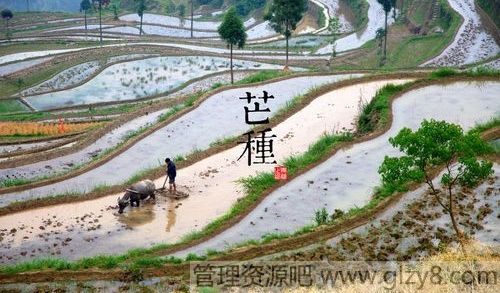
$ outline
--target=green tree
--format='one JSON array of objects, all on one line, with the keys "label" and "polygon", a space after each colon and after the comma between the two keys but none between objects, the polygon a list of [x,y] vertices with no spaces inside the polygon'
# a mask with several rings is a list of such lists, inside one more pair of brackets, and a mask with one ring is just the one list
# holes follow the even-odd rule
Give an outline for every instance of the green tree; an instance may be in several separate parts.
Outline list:
[{"label": "green tree", "polygon": [[383,7],[383,9],[385,13],[385,26],[384,43],[384,47],[383,62],[385,63],[387,55],[387,42],[388,22],[388,14],[391,10],[392,6],[392,0],[377,0]]},{"label": "green tree", "polygon": [[172,0],[166,0],[165,7],[165,13],[167,14],[171,14],[175,13],[176,9],[176,5],[174,4]]},{"label": "green tree", "polygon": [[9,28],[9,22],[13,17],[14,16],[11,10],[7,9],[5,9],[1,11],[1,16],[3,20],[4,18],[6,25],[6,36],[8,40],[10,40],[12,35]]},{"label": "green tree", "polygon": [[340,29],[340,22],[338,18],[334,16],[329,19],[328,31],[331,34],[330,43],[332,45],[332,49],[331,58],[332,59],[337,56],[336,55],[336,45],[337,37],[339,33]]},{"label": "green tree", "polygon": [[180,23],[183,28],[185,22],[186,6],[183,4],[181,4],[177,7],[178,9],[180,19]]},{"label": "green tree", "polygon": [[87,38],[87,11],[91,9],[91,5],[90,0],[82,0],[80,4],[80,11],[82,11],[84,12],[85,30],[85,34]]},{"label": "green tree", "polygon": [[271,26],[276,32],[281,34],[285,36],[286,40],[286,62],[285,69],[289,68],[288,67],[289,51],[289,39],[293,31],[295,30],[298,23],[302,18],[304,14],[307,10],[307,0],[273,0],[268,12],[267,12],[264,19],[269,21]]},{"label": "green tree", "polygon": [[100,41],[101,46],[103,41],[102,34],[102,8],[108,6],[110,2],[110,0],[92,0],[92,2],[94,6],[99,12],[99,22],[100,40]]},{"label": "green tree", "polygon": [[245,44],[247,36],[243,22],[239,16],[238,16],[235,8],[231,7],[225,14],[223,20],[221,24],[218,28],[218,32],[221,38],[226,42],[230,49],[230,61],[231,83],[235,82],[234,81],[233,72],[233,46],[238,46],[238,48],[243,48]]},{"label": "green tree", "polygon": [[396,10],[397,0],[390,0],[391,2],[391,8],[393,8],[393,18],[395,22],[397,17],[396,13]]},{"label": "green tree", "polygon": [[[377,29],[375,38],[378,44],[378,47],[377,54],[381,54],[383,51],[383,45],[385,33],[385,29],[384,28],[381,28]],[[380,60],[380,62],[379,66],[382,66],[383,64],[383,60]]]},{"label": "green tree", "polygon": [[[465,134],[460,126],[443,121],[429,120],[424,120],[418,130],[414,131],[408,128],[404,128],[394,137],[389,139],[389,143],[405,154],[400,157],[386,157],[379,169],[384,184],[397,188],[409,182],[425,182],[429,187],[432,194],[443,209],[450,217],[452,226],[463,249],[464,235],[459,227],[455,216],[461,205],[456,205],[456,187],[473,187],[492,174],[492,163],[477,158],[490,152],[491,148],[487,143],[483,141],[477,133],[469,133]],[[443,191],[439,190],[434,186],[430,170],[445,165],[445,170],[440,180]]]},{"label": "green tree", "polygon": [[147,8],[146,5],[145,0],[135,0],[136,4],[136,9],[137,13],[140,18],[140,34],[141,36],[143,32],[142,28],[143,24],[143,18],[144,12]]},{"label": "green tree", "polygon": [[113,12],[114,20],[118,20],[119,18],[118,16],[121,4],[121,0],[112,0],[110,6]]}]

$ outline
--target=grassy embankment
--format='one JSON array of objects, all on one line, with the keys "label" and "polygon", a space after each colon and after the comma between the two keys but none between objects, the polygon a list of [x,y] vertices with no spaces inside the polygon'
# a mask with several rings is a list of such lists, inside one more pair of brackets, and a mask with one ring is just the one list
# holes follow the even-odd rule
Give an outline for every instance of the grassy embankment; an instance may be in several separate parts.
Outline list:
[{"label": "grassy embankment", "polygon": [[368,10],[369,6],[367,1],[365,0],[345,0],[347,6],[351,9],[352,13],[356,16],[355,23],[353,24],[355,29],[359,30],[363,28],[367,25],[368,19]]},{"label": "grassy embankment", "polygon": [[499,18],[500,12],[500,4],[498,0],[476,0],[476,2],[488,15],[495,24],[498,30],[499,27],[500,29],[500,16]]}]

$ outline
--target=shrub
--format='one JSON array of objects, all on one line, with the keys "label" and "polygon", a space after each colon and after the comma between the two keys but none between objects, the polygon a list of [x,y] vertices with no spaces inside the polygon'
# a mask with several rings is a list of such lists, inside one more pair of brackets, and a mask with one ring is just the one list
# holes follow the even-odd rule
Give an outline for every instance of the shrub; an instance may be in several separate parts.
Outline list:
[{"label": "shrub", "polygon": [[328,220],[328,213],[325,208],[321,208],[323,209],[317,210],[315,212],[315,221],[318,226],[320,226],[326,224]]}]

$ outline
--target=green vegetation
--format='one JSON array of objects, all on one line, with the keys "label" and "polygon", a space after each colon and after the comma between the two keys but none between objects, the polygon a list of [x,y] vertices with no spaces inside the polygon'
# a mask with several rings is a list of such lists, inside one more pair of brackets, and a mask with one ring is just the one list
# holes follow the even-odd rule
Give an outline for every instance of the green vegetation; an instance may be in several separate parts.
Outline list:
[{"label": "green vegetation", "polygon": [[331,57],[332,58],[336,57],[337,54],[336,49],[336,43],[338,36],[340,28],[340,23],[339,18],[335,17],[331,17],[329,21],[328,30],[331,35],[329,42],[332,46],[332,50]]},{"label": "green vegetation", "polygon": [[121,114],[133,111],[143,107],[147,104],[143,103],[127,103],[114,106],[110,106],[98,108],[91,108],[88,110],[78,111],[74,111],[66,113],[56,115],[49,112],[19,113],[21,114],[4,114],[0,115],[0,121],[33,121],[45,119],[53,119],[70,117],[79,116],[77,117],[86,116],[90,117],[95,116],[104,116],[116,114]]},{"label": "green vegetation", "polygon": [[315,221],[318,227],[319,226],[326,224],[328,220],[328,213],[326,209],[327,208],[323,208],[319,210],[316,210],[315,213]]},{"label": "green vegetation", "polygon": [[66,270],[77,270],[93,268],[106,269],[110,269],[118,267],[129,270],[130,269],[144,267],[157,267],[167,263],[177,264],[183,261],[182,260],[174,257],[164,258],[144,258],[136,260],[129,264],[124,264],[124,262],[133,257],[136,251],[130,251],[129,253],[119,256],[111,256],[105,255],[86,258],[73,262],[57,258],[48,258],[36,259],[31,261],[18,264],[11,266],[1,267],[0,272],[6,274],[14,274],[24,272],[37,270],[52,269],[57,271]]},{"label": "green vegetation", "polygon": [[393,2],[390,0],[377,0],[383,7],[383,8],[385,15],[384,42],[383,59],[382,59],[384,64],[387,58],[387,45],[388,25],[388,15],[391,10],[393,7]]},{"label": "green vegetation", "polygon": [[[443,121],[429,120],[424,120],[418,130],[414,131],[408,128],[403,128],[396,136],[388,139],[392,146],[402,151],[405,155],[398,157],[386,157],[378,170],[382,178],[383,185],[397,187],[406,185],[411,182],[425,182],[431,190],[431,193],[446,213],[450,215],[452,226],[460,243],[463,245],[464,236],[455,218],[456,212],[461,213],[461,207],[455,204],[456,193],[455,188],[460,187],[472,188],[492,174],[492,163],[485,160],[479,160],[478,157],[492,152],[491,146],[481,139],[477,132],[470,132],[465,134],[460,126]],[[440,180],[443,191],[434,186],[431,170],[445,165],[445,171]]]},{"label": "green vegetation", "polygon": [[136,4],[136,9],[137,13],[140,18],[140,24],[139,31],[139,35],[142,35],[143,31],[142,29],[143,23],[143,16],[146,9],[147,9],[145,0],[135,0]]},{"label": "green vegetation", "polygon": [[218,28],[218,33],[223,41],[224,40],[230,49],[230,64],[231,80],[231,84],[235,83],[234,82],[233,65],[233,46],[237,46],[241,50],[245,45],[247,36],[243,22],[240,17],[237,16],[235,8],[231,7],[225,14],[223,20],[221,24]]},{"label": "green vegetation", "polygon": [[499,18],[500,12],[500,4],[498,0],[476,0],[476,3],[486,12],[496,25],[497,29],[500,28],[500,16]]},{"label": "green vegetation", "polygon": [[403,3],[403,8],[409,21],[414,25],[422,28],[425,24],[427,15],[432,9],[433,4],[434,0],[428,0],[418,1],[412,0],[414,1],[404,1],[407,3]]},{"label": "green vegetation", "polygon": [[326,134],[321,137],[318,141],[311,145],[305,153],[301,155],[289,157],[290,158],[285,159],[284,164],[288,169],[288,174],[293,175],[310,165],[321,160],[330,150],[340,143],[345,142],[351,141],[353,138],[352,134],[348,133],[343,133],[341,134]]},{"label": "green vegetation", "polygon": [[291,74],[286,72],[278,70],[261,70],[261,71],[246,77],[235,83],[235,84],[240,85],[248,84],[257,83],[276,78],[288,75]]},{"label": "green vegetation", "polygon": [[5,21],[5,34],[7,39],[10,40],[12,36],[12,32],[10,30],[9,26],[9,22],[13,17],[14,15],[12,11],[8,9],[3,9],[0,14],[1,14],[2,19]]},{"label": "green vegetation", "polygon": [[[120,266],[155,266],[167,263],[180,263],[181,261],[175,258],[165,259],[150,258],[146,256],[160,250],[168,249],[173,245],[162,244],[146,249],[135,249],[130,251],[123,255],[113,256],[99,256],[83,259],[75,262],[71,262],[59,259],[43,259],[35,260],[11,266],[0,267],[0,273],[12,274],[29,271],[47,269],[66,270],[75,270],[92,267],[99,268],[112,268]],[[241,179],[240,182],[244,187],[246,191],[246,196],[234,204],[228,212],[219,218],[209,224],[200,231],[194,232],[183,237],[180,243],[187,243],[196,239],[209,235],[232,219],[245,211],[260,199],[266,190],[277,184],[273,174],[268,172]],[[351,134],[343,134],[341,135],[325,135],[317,142],[309,147],[308,151],[301,155],[294,157],[290,157],[285,160],[285,166],[289,168],[290,175],[292,175],[306,167],[308,162],[313,163],[327,155],[329,151],[342,142],[352,140]],[[266,243],[272,240],[288,237],[290,234],[274,235],[276,234],[269,234],[262,238],[262,243]],[[312,227],[308,226],[291,235],[296,235],[306,233],[311,231]],[[193,255],[189,255],[186,261],[206,258]],[[131,265],[124,262],[134,259]],[[70,193],[73,196],[77,193]],[[60,197],[69,195],[59,195]],[[135,179],[139,179],[134,175]]]},{"label": "green vegetation", "polygon": [[266,0],[235,0],[235,2],[236,12],[241,16],[245,16],[249,15],[251,11],[262,8],[266,4]]},{"label": "green vegetation", "polygon": [[229,136],[231,137],[226,137],[218,139],[210,144],[209,146],[212,147],[222,146],[223,145],[234,142],[235,141],[240,137],[237,136]]},{"label": "green vegetation", "polygon": [[11,178],[4,178],[0,180],[0,188],[2,188],[16,186],[25,184],[30,183],[33,181],[21,178],[9,179]]},{"label": "green vegetation", "polygon": [[[390,33],[387,42],[387,57],[386,62],[381,64],[380,60],[383,53],[383,41],[381,50],[379,47],[379,39],[368,41],[361,49],[367,54],[363,54],[361,58],[358,56],[353,59],[348,59],[349,62],[341,65],[333,63],[332,65],[334,69],[343,69],[352,70],[354,65],[358,69],[375,68],[379,68],[382,64],[384,69],[414,68],[428,60],[440,54],[452,41],[461,24],[461,18],[449,5],[446,0],[443,1],[439,0],[441,15],[431,26],[442,29],[442,32],[430,32],[425,35],[407,34],[408,29],[406,25],[399,21],[390,26],[390,32],[394,31],[394,34]],[[410,1],[404,1],[405,5],[409,5]]]},{"label": "green vegetation", "polygon": [[17,100],[0,100],[0,114],[15,112],[25,112],[29,110],[26,106]]},{"label": "green vegetation", "polygon": [[367,1],[365,0],[345,0],[346,3],[353,12],[353,13],[356,17],[356,21],[354,25],[357,30],[361,29],[362,28],[367,25],[368,19],[368,10],[369,6]]},{"label": "green vegetation", "polygon": [[325,15],[321,9],[320,8],[317,12],[316,20],[317,20],[318,27],[324,27],[326,23],[326,19]]},{"label": "green vegetation", "polygon": [[88,32],[87,19],[87,14],[90,9],[91,9],[91,5],[90,0],[82,0],[80,4],[80,11],[83,11],[84,13],[84,23],[85,31],[86,37]]},{"label": "green vegetation", "polygon": [[[407,89],[414,84],[414,81],[400,85],[389,84],[380,89],[369,103],[361,104],[361,112],[357,120],[358,133],[364,134],[383,127],[386,126],[389,120],[390,102],[390,98],[399,93]],[[441,68],[429,74],[429,80],[455,76],[476,77],[500,77],[500,71],[492,69],[480,68],[474,70],[460,71],[449,68]],[[494,124],[499,122],[490,122]]]},{"label": "green vegetation", "polygon": [[397,43],[395,48],[389,52],[386,67],[397,68],[406,68],[416,66],[437,55],[452,41],[461,23],[461,17],[445,2],[441,2],[441,7],[442,15],[436,24],[445,31],[442,33],[435,33],[428,35],[419,35],[406,37],[402,41]]},{"label": "green vegetation", "polygon": [[270,26],[278,33],[283,35],[286,40],[286,57],[285,68],[288,68],[289,50],[289,39],[293,31],[296,29],[297,25],[301,20],[306,12],[308,8],[308,2],[305,0],[273,0],[273,1],[268,11],[264,17],[265,20],[269,21]]},{"label": "green vegetation", "polygon": [[496,127],[500,127],[500,116],[498,116],[494,118],[485,123],[479,124],[472,128],[469,132],[474,133],[480,133],[485,131]]},{"label": "green vegetation", "polygon": [[436,70],[431,73],[430,78],[435,79],[446,77],[458,76],[475,77],[500,77],[500,70],[496,69],[492,69],[484,67],[478,67],[478,68],[462,71],[451,68],[441,68]]},{"label": "green vegetation", "polygon": [[369,103],[362,105],[361,113],[358,119],[358,132],[362,134],[367,133],[379,128],[383,127],[387,124],[389,119],[390,103],[390,98],[396,94],[396,93],[401,92],[405,89],[409,87],[412,83],[406,83],[408,84],[398,85],[388,84],[379,90],[377,92],[375,96]]},{"label": "green vegetation", "polygon": [[[0,267],[0,273],[12,274],[29,271],[47,269],[54,269],[58,270],[69,269],[77,270],[85,267],[110,268],[119,267],[129,269],[133,269],[141,267],[156,267],[167,263],[178,264],[183,261],[176,258],[151,257],[150,255],[173,247],[173,244],[162,244],[147,248],[133,249],[123,255],[102,257],[98,256],[73,262],[56,259],[48,259],[36,260],[11,266]],[[208,225],[202,230],[186,236],[177,244],[184,244],[190,241],[204,237],[226,224],[230,220],[245,211],[254,204],[271,188],[277,184],[272,173],[266,172],[239,180],[246,190],[246,196],[234,204],[232,208],[224,215]],[[255,245],[267,243],[273,240],[292,237],[311,232],[320,223],[337,224],[343,221],[371,211],[379,205],[383,200],[397,191],[403,191],[407,187],[387,188],[395,184],[385,184],[378,189],[371,200],[364,207],[355,207],[345,212],[336,210],[325,223],[325,211],[318,211],[316,225],[308,225],[291,234],[285,233],[274,233],[263,236],[261,240],[251,240],[239,245]],[[325,135],[310,147],[304,154],[287,158],[284,164],[292,176],[325,158],[339,143],[352,140],[352,134],[347,133],[338,135],[331,134]],[[476,126],[470,133],[481,131],[500,124],[500,118],[498,117],[485,124]],[[387,111],[372,111],[372,113],[379,113],[379,120],[388,121],[389,115]],[[192,254],[188,258],[192,260],[206,258]],[[216,251],[207,251],[207,256],[211,256],[221,254]],[[394,87],[385,90],[392,91],[394,95],[399,91]],[[463,140],[462,143],[471,142],[478,143],[478,140]],[[464,72],[458,74],[465,76],[476,73]],[[402,86],[401,91],[413,83],[409,83]],[[472,180],[471,176],[463,180]],[[434,74],[438,77],[441,73]],[[471,164],[468,160],[465,164]],[[389,101],[389,96],[385,101]],[[383,88],[380,92],[384,92]]]}]

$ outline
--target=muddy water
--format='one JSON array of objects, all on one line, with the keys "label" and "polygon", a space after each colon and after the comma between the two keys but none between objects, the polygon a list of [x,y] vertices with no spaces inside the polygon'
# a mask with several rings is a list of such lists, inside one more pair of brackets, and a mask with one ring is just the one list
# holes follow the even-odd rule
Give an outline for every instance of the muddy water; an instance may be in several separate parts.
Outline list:
[{"label": "muddy water", "polygon": [[52,59],[53,58],[47,57],[45,58],[35,59],[22,62],[14,63],[6,65],[0,66],[0,77],[2,77],[22,70],[30,68],[43,63]]},{"label": "muddy water", "polygon": [[[201,228],[217,217],[225,213],[236,200],[243,195],[241,187],[236,181],[241,178],[255,174],[260,171],[272,171],[273,165],[253,165],[249,168],[244,160],[236,161],[242,151],[241,145],[222,153],[212,156],[178,172],[179,189],[190,194],[189,198],[178,201],[172,201],[160,196],[155,204],[150,204],[140,208],[127,209],[124,215],[113,215],[116,210],[105,208],[116,203],[118,194],[94,201],[59,206],[21,213],[2,218],[0,221],[7,231],[15,227],[17,232],[5,238],[3,249],[9,249],[12,260],[3,260],[8,262],[24,257],[20,254],[29,251],[26,257],[56,253],[75,258],[98,253],[117,253],[135,247],[147,246],[156,243],[174,242],[190,232]],[[352,130],[354,118],[357,114],[360,99],[368,101],[373,97],[377,89],[388,83],[402,83],[407,80],[389,80],[381,82],[371,82],[344,88],[319,97],[299,112],[272,129],[278,140],[275,144],[275,155],[278,162],[291,155],[304,152],[310,144],[318,139],[323,133],[347,130]],[[43,221],[55,216],[54,220],[65,224],[61,227],[53,226],[44,226],[45,230],[40,231],[39,226],[44,225]],[[44,243],[33,241],[33,235],[25,233],[33,230],[38,234],[44,232]],[[64,247],[60,246],[61,239],[72,238]],[[98,230],[87,231],[89,226],[101,225]],[[154,182],[158,187],[162,185],[164,177]],[[75,221],[90,214],[84,223]],[[29,226],[29,230],[19,230],[19,225]],[[56,251],[49,250],[54,243],[59,247]],[[91,238],[94,244],[87,248],[87,241]]]},{"label": "muddy water", "polygon": [[[244,133],[249,128],[244,119],[244,104],[237,98],[244,95],[248,91],[258,96],[265,90],[275,95],[275,99],[268,99],[269,113],[254,113],[265,115],[272,115],[294,97],[322,84],[328,83],[350,78],[358,75],[332,75],[330,76],[306,77],[299,77],[272,83],[262,86],[253,86],[237,89],[227,90],[212,96],[195,109],[145,138],[123,153],[101,166],[88,172],[70,179],[50,185],[25,191],[0,196],[0,206],[6,206],[14,201],[31,199],[69,192],[88,192],[97,186],[117,184],[121,183],[139,171],[160,165],[166,156],[174,158],[179,155],[186,155],[196,150],[206,149],[211,143],[219,139]],[[256,114],[255,119],[263,118]]]},{"label": "muddy water", "polygon": [[[105,45],[101,47],[90,47],[73,49],[55,50],[51,50],[28,52],[17,53],[1,56],[0,57],[0,65],[5,63],[23,60],[30,58],[54,55],[91,49],[100,48],[134,46],[155,46],[170,47],[196,51],[223,54],[229,54],[230,52],[228,49],[211,47],[192,45],[188,44],[172,43],[164,42],[166,43],[142,42],[136,43],[125,43]],[[264,50],[235,50],[234,55],[250,55],[253,57],[269,57],[266,59],[271,59],[271,56],[275,55],[276,51]],[[317,56],[311,56],[297,55],[290,53],[290,59],[302,60],[307,59],[322,59],[325,57]],[[281,60],[285,57],[281,55],[277,55]],[[29,40],[37,40],[37,38],[33,38]],[[86,38],[82,36],[81,38]]]},{"label": "muddy water", "polygon": [[18,144],[4,145],[0,145],[0,154],[12,152],[17,151],[21,151],[33,149],[47,146],[52,145],[59,143],[65,139],[66,138],[61,138],[63,139],[55,139],[50,141],[36,142],[24,143]]},{"label": "muddy water", "polygon": [[[428,191],[428,186],[424,184],[416,190],[404,194],[400,201],[368,224],[359,227],[339,236],[330,239],[327,244],[332,246],[338,243],[340,239],[348,237],[355,234],[364,234],[372,227],[382,225],[382,222],[390,222],[399,213],[407,211],[410,204],[422,200]],[[474,201],[474,211],[478,211],[480,207],[486,204],[491,207],[497,206],[496,202],[500,193],[500,181],[496,180],[493,183],[488,180],[474,189],[473,193],[476,197]],[[492,245],[497,245],[500,240],[498,238],[500,226],[500,220],[495,213],[492,213],[479,222],[483,225],[484,229],[475,231],[473,237],[483,244]],[[449,215],[443,214],[440,206],[436,205],[432,208],[427,207],[426,212],[428,214],[435,212],[440,216],[430,222],[433,228],[442,228],[446,229],[453,234],[452,228],[449,225]],[[441,188],[440,179],[444,173],[444,171],[432,181],[437,190]],[[500,165],[494,164],[493,169],[496,175],[493,176],[498,176],[500,169]],[[484,196],[488,189],[493,189],[493,194],[496,193],[496,196]],[[401,243],[411,244],[410,238],[402,238]],[[424,231],[429,234],[425,237],[434,238],[433,231]],[[423,235],[413,235],[413,237],[420,237]],[[401,249],[406,251],[408,246]],[[470,231],[466,232],[470,235]]]},{"label": "muddy water", "polygon": [[457,123],[467,129],[479,122],[484,122],[500,114],[500,106],[497,96],[500,89],[500,83],[490,82],[461,82],[443,86],[429,86],[406,94],[395,101],[393,106],[394,120],[392,128],[385,134],[378,138],[341,151],[325,162],[269,195],[253,212],[237,225],[208,241],[188,250],[176,254],[185,256],[188,252],[203,253],[208,249],[222,250],[227,247],[249,239],[257,239],[266,234],[276,232],[291,232],[312,222],[315,210],[325,207],[331,213],[336,209],[346,210],[355,206],[361,206],[367,203],[374,189],[380,182],[377,170],[385,155],[398,155],[397,151],[388,144],[388,138],[395,135],[402,127],[417,128],[423,119],[432,118]]},{"label": "muddy water", "polygon": [[163,109],[134,119],[126,123],[103,136],[87,147],[81,150],[68,155],[44,161],[8,169],[0,169],[0,177],[5,178],[20,178],[31,179],[43,176],[49,176],[73,169],[77,166],[90,162],[94,158],[107,149],[113,148],[123,141],[123,140],[129,133],[157,122],[161,114],[166,113],[169,109]]},{"label": "muddy water", "polygon": [[[157,57],[111,65],[89,81],[75,88],[56,92],[26,97],[26,101],[37,110],[47,110],[79,105],[88,105],[98,103],[123,101],[143,98],[174,90],[190,80],[202,77],[210,74],[228,70],[230,65],[227,58],[196,56],[170,56],[168,57]],[[234,60],[234,68],[239,69],[280,69],[282,65],[278,65],[239,60]]]}]

